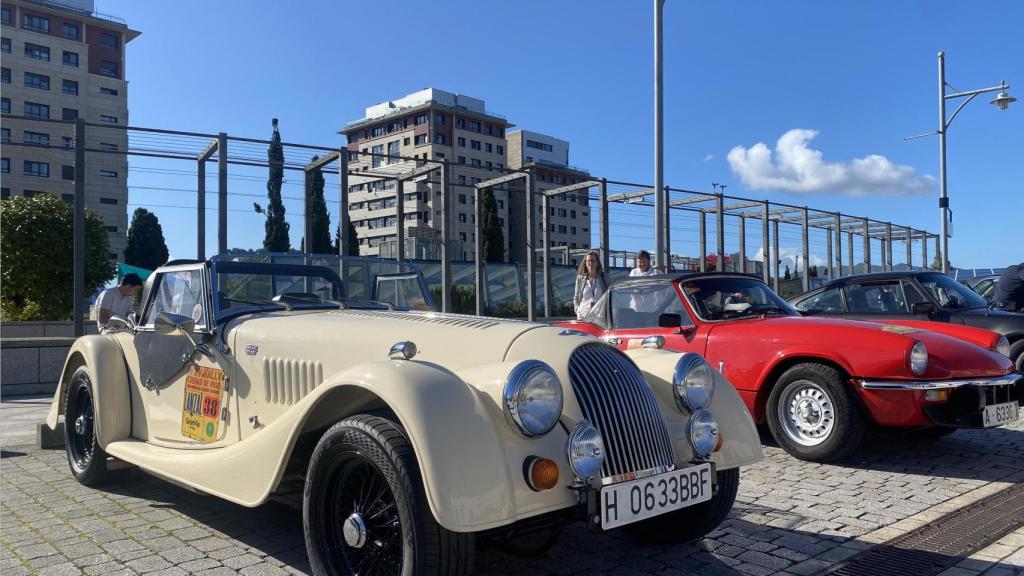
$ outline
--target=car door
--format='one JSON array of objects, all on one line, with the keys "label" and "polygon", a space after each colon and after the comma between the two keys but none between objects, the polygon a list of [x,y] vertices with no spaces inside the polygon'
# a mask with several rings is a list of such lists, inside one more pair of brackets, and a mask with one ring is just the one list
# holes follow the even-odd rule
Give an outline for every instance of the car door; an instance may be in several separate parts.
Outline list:
[{"label": "car door", "polygon": [[[665,348],[678,351],[704,353],[705,335],[696,338],[698,330],[681,299],[673,282],[631,284],[612,287],[608,300],[608,321],[611,327],[606,333],[606,339],[623,350],[640,347],[644,338],[654,335],[665,336]],[[659,321],[671,318],[678,317],[678,325],[659,326]]]},{"label": "car door", "polygon": [[826,289],[797,301],[794,305],[800,312],[807,316],[841,317],[845,315],[842,293],[841,287],[835,287]]},{"label": "car door", "polygon": [[898,279],[883,280],[849,283],[842,287],[846,308],[845,317],[850,319],[873,320],[909,320],[918,318],[911,312],[903,282]]},{"label": "car door", "polygon": [[[238,433],[229,428],[229,392],[225,391],[232,373],[233,363],[230,353],[212,345],[202,347],[210,356],[196,351],[194,344],[212,340],[208,283],[205,265],[167,268],[158,272],[144,302],[141,323],[134,332],[120,332],[116,335],[124,352],[131,379],[132,411],[132,433],[134,438],[166,446],[214,446],[235,441]],[[156,319],[161,313],[190,318],[196,323],[190,334],[162,334],[156,331]]]}]

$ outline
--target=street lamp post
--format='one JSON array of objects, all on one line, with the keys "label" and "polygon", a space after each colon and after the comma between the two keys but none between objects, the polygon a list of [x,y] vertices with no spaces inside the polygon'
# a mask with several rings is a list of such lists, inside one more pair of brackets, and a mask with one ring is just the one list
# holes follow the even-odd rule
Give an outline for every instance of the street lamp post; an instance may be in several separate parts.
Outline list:
[{"label": "street lamp post", "polygon": [[[957,90],[945,81],[945,72],[944,53],[939,51],[938,56],[939,88],[939,128],[937,132],[918,135],[907,138],[907,140],[938,134],[940,141],[940,197],[939,201],[941,221],[940,226],[941,247],[939,256],[942,273],[948,272],[948,240],[949,202],[947,191],[946,162],[946,133],[950,125],[959,112],[972,100],[980,94],[995,92],[1000,92],[997,97],[989,102],[1004,111],[1016,98],[1009,96],[1005,91],[1010,87],[1003,81],[998,86],[968,91],[947,93],[947,87]],[[947,120],[946,115],[946,101],[965,98]]]}]

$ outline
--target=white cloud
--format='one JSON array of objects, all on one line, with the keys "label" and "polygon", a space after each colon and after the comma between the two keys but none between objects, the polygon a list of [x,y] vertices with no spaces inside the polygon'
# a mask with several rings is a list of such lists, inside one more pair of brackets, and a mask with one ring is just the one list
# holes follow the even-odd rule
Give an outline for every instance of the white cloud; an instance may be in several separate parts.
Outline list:
[{"label": "white cloud", "polygon": [[823,161],[823,152],[808,147],[808,143],[819,134],[816,130],[792,129],[783,134],[777,141],[774,153],[762,142],[747,148],[736,146],[728,154],[727,158],[733,172],[752,190],[775,189],[801,194],[834,193],[850,196],[901,196],[922,195],[934,192],[936,181],[931,175],[920,175],[910,166],[895,164],[883,156],[875,154],[845,162],[830,163]]},{"label": "white cloud", "polygon": [[[798,261],[802,265],[803,257],[801,251],[795,248],[781,247],[779,249],[780,261],[780,268],[783,269],[787,266],[792,270],[796,270]],[[826,267],[828,262],[821,257],[811,254],[809,257],[809,266]],[[764,262],[764,250],[762,246],[751,258],[752,261],[757,261]]]},{"label": "white cloud", "polygon": [[715,159],[715,155],[710,153],[704,157],[704,162],[709,162]]}]

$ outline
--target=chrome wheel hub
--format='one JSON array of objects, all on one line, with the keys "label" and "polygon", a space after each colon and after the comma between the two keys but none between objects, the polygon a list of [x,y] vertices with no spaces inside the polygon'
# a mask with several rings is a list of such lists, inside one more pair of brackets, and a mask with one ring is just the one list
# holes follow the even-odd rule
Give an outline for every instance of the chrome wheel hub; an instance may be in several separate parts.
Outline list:
[{"label": "chrome wheel hub", "polygon": [[366,544],[367,536],[367,531],[365,523],[363,519],[359,513],[353,513],[345,520],[343,528],[343,535],[347,545],[354,548],[361,548]]},{"label": "chrome wheel hub", "polygon": [[835,420],[834,406],[831,398],[823,388],[814,382],[804,380],[793,383],[785,393],[778,406],[778,417],[784,431],[791,440],[803,446],[815,446],[829,438],[834,428]]},{"label": "chrome wheel hub", "polygon": [[84,433],[88,428],[88,420],[84,414],[77,417],[74,422],[74,428],[76,433],[80,435]]}]

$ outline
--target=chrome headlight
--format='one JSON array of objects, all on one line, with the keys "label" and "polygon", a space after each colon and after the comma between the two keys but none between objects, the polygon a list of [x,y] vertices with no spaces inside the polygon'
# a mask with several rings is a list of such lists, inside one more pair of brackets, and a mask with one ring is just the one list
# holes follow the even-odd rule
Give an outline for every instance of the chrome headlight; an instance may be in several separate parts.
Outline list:
[{"label": "chrome headlight", "polygon": [[920,376],[924,374],[926,370],[928,362],[928,352],[923,342],[917,341],[911,349],[908,356],[908,362],[913,373],[916,375]]},{"label": "chrome headlight", "polygon": [[703,458],[707,458],[714,450],[717,445],[719,438],[719,429],[716,421],[711,412],[704,410],[697,410],[692,414],[689,424],[689,436],[690,442],[697,455]]},{"label": "chrome headlight", "polygon": [[1000,336],[995,347],[995,351],[1005,356],[1009,357],[1010,353],[1010,345],[1008,339],[1004,336]]},{"label": "chrome headlight", "polygon": [[520,363],[513,368],[506,382],[503,393],[505,415],[525,436],[530,437],[546,434],[556,425],[562,412],[563,400],[563,393],[560,381],[550,366],[543,362],[535,360],[529,360]]},{"label": "chrome headlight", "polygon": [[694,353],[689,353],[680,358],[676,365],[673,376],[673,386],[677,405],[682,411],[690,413],[706,408],[710,405],[714,393],[715,379],[711,368],[701,355]]},{"label": "chrome headlight", "polygon": [[577,477],[585,480],[597,477],[604,462],[605,454],[602,436],[596,428],[584,419],[579,422],[570,435],[567,446],[567,451],[569,463],[574,473]]}]

